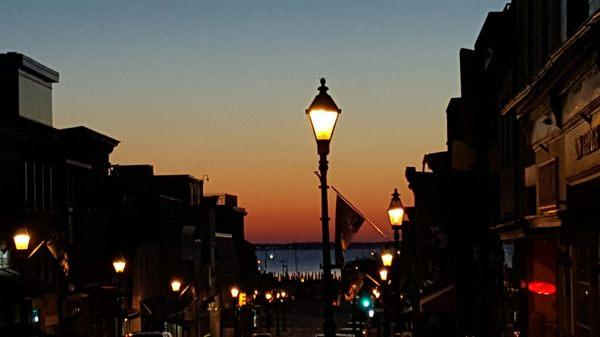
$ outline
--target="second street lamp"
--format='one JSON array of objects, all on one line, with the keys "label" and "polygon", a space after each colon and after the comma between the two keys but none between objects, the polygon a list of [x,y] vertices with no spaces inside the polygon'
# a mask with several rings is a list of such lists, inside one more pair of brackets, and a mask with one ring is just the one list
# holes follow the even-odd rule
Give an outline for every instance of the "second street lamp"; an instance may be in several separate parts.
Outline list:
[{"label": "second street lamp", "polygon": [[311,124],[317,144],[318,154],[320,158],[319,162],[321,198],[322,241],[323,263],[323,293],[324,315],[323,331],[325,337],[335,337],[336,326],[333,317],[333,308],[332,303],[333,297],[329,232],[328,200],[327,195],[327,177],[328,163],[327,158],[330,148],[330,143],[338,117],[341,111],[331,97],[327,93],[328,89],[325,85],[326,81],[324,77],[320,79],[321,86],[318,88],[319,92],[310,105],[306,112]]},{"label": "second street lamp", "polygon": [[389,217],[391,226],[394,232],[394,242],[395,254],[397,255],[399,251],[400,231],[403,222],[405,210],[400,199],[400,196],[397,190],[398,189],[394,189],[388,210]]}]

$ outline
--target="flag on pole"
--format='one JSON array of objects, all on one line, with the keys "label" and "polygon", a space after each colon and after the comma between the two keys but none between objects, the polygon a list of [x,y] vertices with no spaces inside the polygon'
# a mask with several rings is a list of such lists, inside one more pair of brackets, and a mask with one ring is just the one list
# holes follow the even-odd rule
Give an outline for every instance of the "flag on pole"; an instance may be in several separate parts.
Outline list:
[{"label": "flag on pole", "polygon": [[335,231],[335,236],[336,240],[335,245],[335,256],[337,265],[341,268],[344,263],[344,255],[347,248],[365,220],[365,218],[338,193],[336,200]]}]

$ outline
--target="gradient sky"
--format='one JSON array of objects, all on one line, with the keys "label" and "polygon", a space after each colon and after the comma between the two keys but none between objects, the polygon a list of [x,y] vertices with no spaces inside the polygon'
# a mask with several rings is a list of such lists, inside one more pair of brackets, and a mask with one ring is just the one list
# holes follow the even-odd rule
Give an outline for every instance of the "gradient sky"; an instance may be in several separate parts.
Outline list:
[{"label": "gradient sky", "polygon": [[[210,176],[204,191],[238,194],[240,206],[247,208],[246,235],[251,242],[294,242],[320,239],[320,195],[318,190],[316,146],[304,111],[317,93],[319,76],[327,77],[331,95],[343,111],[332,142],[329,177],[331,183],[344,193],[364,214],[389,232],[386,211],[393,188],[399,186],[405,205],[413,202],[404,177],[405,166],[420,167],[423,154],[445,149],[445,108],[450,97],[459,95],[458,52],[461,47],[471,48],[488,11],[502,10],[507,0],[368,0],[312,1],[307,0],[181,1],[6,1],[0,3],[0,51],[19,51],[60,72],[61,80],[54,88],[54,126],[59,127],[85,125],[122,141],[111,157],[113,164],[150,163],[158,174],[187,173],[197,177]],[[356,240],[380,240],[379,236],[365,224]]]}]

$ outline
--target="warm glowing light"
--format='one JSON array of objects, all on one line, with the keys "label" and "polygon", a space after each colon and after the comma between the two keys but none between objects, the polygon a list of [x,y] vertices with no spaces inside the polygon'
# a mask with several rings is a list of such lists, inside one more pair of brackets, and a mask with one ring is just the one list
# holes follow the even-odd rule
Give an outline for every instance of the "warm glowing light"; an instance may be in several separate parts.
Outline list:
[{"label": "warm glowing light", "polygon": [[532,292],[541,295],[551,295],[555,293],[556,291],[556,287],[554,284],[546,282],[536,281],[534,282],[530,282],[528,285],[528,289]]},{"label": "warm glowing light", "polygon": [[179,292],[182,284],[180,280],[174,279],[171,283],[171,287],[173,292]]},{"label": "warm glowing light", "polygon": [[311,110],[309,113],[309,117],[312,125],[315,136],[317,140],[331,140],[334,129],[337,119],[338,115],[339,115],[337,111],[315,110]]},{"label": "warm glowing light", "polygon": [[388,277],[388,270],[385,268],[381,268],[379,272],[381,280],[383,281],[387,281]]},{"label": "warm glowing light", "polygon": [[281,292],[281,296],[282,298],[286,298],[287,296],[287,292],[283,290]]},{"label": "warm glowing light", "polygon": [[315,98],[306,112],[309,118],[315,137],[317,141],[324,141],[328,144],[332,137],[338,116],[341,112],[331,97],[327,93],[328,89],[325,85],[326,81],[325,78],[321,78],[320,81],[321,85],[318,89],[319,93]]},{"label": "warm glowing light", "polygon": [[126,265],[126,261],[123,256],[120,256],[113,260],[113,265],[115,272],[119,274],[124,272]]},{"label": "warm glowing light", "polygon": [[382,262],[383,266],[388,267],[392,265],[393,257],[393,256],[391,253],[387,252],[381,255]]},{"label": "warm glowing light", "polygon": [[266,292],[265,294],[265,298],[267,301],[271,301],[273,297],[272,293],[270,292]]},{"label": "warm glowing light", "polygon": [[232,287],[231,287],[230,291],[231,295],[233,298],[237,298],[239,294],[240,290],[236,287],[234,286]]},{"label": "warm glowing light", "polygon": [[396,188],[395,189],[388,209],[388,213],[390,221],[390,223],[393,227],[397,226],[401,226],[403,221],[404,215],[404,208],[400,199],[400,196]]},{"label": "warm glowing light", "polygon": [[376,298],[378,299],[381,295],[381,294],[378,289],[374,288],[372,291],[372,292],[375,297]]},{"label": "warm glowing light", "polygon": [[29,245],[30,239],[27,229],[19,229],[14,236],[14,241],[16,249],[20,251],[27,250]]}]

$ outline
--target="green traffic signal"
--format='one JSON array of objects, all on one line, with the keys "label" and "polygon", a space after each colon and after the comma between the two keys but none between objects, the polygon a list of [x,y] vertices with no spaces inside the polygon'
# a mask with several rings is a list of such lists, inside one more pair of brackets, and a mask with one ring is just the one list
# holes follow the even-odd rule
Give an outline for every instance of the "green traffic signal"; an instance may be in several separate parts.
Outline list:
[{"label": "green traffic signal", "polygon": [[361,305],[365,308],[369,308],[371,306],[372,302],[371,303],[371,298],[367,296],[363,297],[362,297],[360,301]]}]

